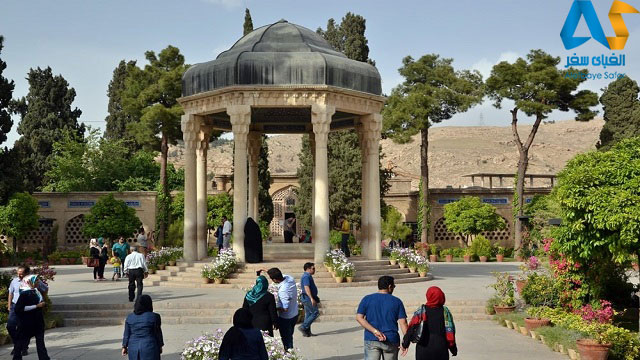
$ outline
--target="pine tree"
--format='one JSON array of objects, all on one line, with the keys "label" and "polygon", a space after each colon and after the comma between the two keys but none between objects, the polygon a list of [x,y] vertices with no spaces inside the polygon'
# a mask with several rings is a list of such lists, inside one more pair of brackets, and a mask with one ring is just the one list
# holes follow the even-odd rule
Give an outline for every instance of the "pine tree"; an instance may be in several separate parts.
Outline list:
[{"label": "pine tree", "polygon": [[[13,91],[15,86],[13,81],[10,81],[1,75],[8,65],[0,57],[0,144],[7,140],[7,135],[10,131],[13,124],[9,108],[12,100]],[[2,52],[4,37],[0,35],[0,56]]]},{"label": "pine tree", "polygon": [[638,97],[640,90],[637,82],[626,76],[612,82],[604,88],[600,101],[603,107],[605,124],[601,130],[600,137],[597,148],[601,150],[608,150],[619,141],[628,138],[634,137],[640,135],[640,101]]},{"label": "pine tree", "polygon": [[106,123],[106,129],[104,137],[110,140],[124,140],[132,153],[141,148],[136,144],[135,140],[127,131],[127,124],[140,119],[132,119],[130,115],[125,112],[122,101],[122,93],[125,88],[125,83],[127,76],[136,65],[136,61],[129,61],[121,60],[118,66],[114,69],[112,79],[109,84],[107,93],[109,98],[108,109],[108,114],[105,119]]},{"label": "pine tree", "polygon": [[247,35],[248,34],[254,30],[253,24],[250,12],[248,8],[246,8],[245,11],[245,15],[243,27],[243,36]]},{"label": "pine tree", "polygon": [[51,67],[44,69],[31,69],[27,78],[30,87],[27,96],[18,101],[16,107],[21,116],[21,120],[18,126],[18,132],[21,136],[16,142],[14,147],[19,154],[25,187],[28,191],[33,192],[42,186],[44,175],[50,168],[49,162],[55,142],[62,140],[66,132],[74,132],[82,139],[85,129],[84,124],[77,123],[82,111],[77,108],[72,109],[72,104],[76,95],[75,91],[61,75],[53,76]]}]

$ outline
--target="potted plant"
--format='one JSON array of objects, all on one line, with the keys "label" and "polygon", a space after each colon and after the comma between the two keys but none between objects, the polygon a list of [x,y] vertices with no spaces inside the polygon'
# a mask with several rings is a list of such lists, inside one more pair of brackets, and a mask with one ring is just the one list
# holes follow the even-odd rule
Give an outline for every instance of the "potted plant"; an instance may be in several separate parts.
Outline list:
[{"label": "potted plant", "polygon": [[448,249],[443,249],[440,253],[440,254],[445,256],[445,261],[448,262],[452,262],[453,260],[453,255],[454,249],[450,248],[446,248]]},{"label": "potted plant", "polygon": [[505,248],[501,246],[497,246],[496,249],[496,258],[497,262],[503,262],[506,249]]},{"label": "potted plant", "polygon": [[496,282],[490,285],[495,291],[495,295],[498,303],[494,306],[495,313],[499,315],[513,312],[515,309],[515,293],[513,283],[509,279],[509,274],[505,272],[501,273],[497,272],[491,272],[496,278]]},{"label": "potted plant", "polygon": [[431,244],[429,248],[430,250],[429,260],[432,262],[437,262],[438,256],[438,248],[436,244]]},{"label": "potted plant", "polygon": [[470,246],[473,251],[473,255],[480,257],[480,262],[486,262],[491,255],[492,249],[491,243],[487,238],[482,235],[477,235]]},{"label": "potted plant", "polygon": [[354,282],[353,281],[353,279],[355,275],[355,268],[354,264],[350,262],[346,262],[346,263],[341,264],[338,268],[336,272],[336,280],[338,277],[345,278],[347,282],[348,283]]},{"label": "potted plant", "polygon": [[155,274],[157,270],[157,267],[155,266],[148,266],[149,275],[150,274]]},{"label": "potted plant", "polygon": [[401,269],[404,269],[406,266],[408,262],[408,256],[409,254],[408,249],[400,249],[398,252],[398,264]]},{"label": "potted plant", "polygon": [[430,250],[432,245],[430,246],[429,244],[421,242],[418,242],[414,244],[414,248],[417,253],[425,257],[427,256],[427,254]]},{"label": "potted plant", "polygon": [[475,254],[473,249],[470,247],[468,247],[464,249],[464,254],[463,256],[464,262],[471,262],[472,258]]},{"label": "potted plant", "polygon": [[390,265],[396,265],[397,262],[399,258],[399,253],[398,249],[395,249],[395,248],[391,250],[389,257]]},{"label": "potted plant", "polygon": [[551,320],[547,318],[542,317],[542,307],[529,307],[526,311],[528,316],[524,320],[526,328],[530,331],[538,328],[544,326],[550,326]]},{"label": "potted plant", "polygon": [[421,261],[421,262],[417,264],[417,270],[418,272],[420,277],[426,277],[429,270],[429,265],[425,258],[425,261]]},{"label": "potted plant", "polygon": [[211,282],[212,278],[213,278],[213,274],[211,266],[208,264],[206,265],[204,265],[201,270],[202,282],[206,284]]}]

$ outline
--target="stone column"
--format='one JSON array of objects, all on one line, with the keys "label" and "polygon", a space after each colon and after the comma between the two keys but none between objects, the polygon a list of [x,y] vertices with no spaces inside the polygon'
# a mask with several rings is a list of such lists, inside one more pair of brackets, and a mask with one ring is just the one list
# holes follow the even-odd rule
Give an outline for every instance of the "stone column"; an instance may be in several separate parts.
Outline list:
[{"label": "stone column", "polygon": [[369,210],[367,205],[368,203],[368,167],[367,146],[363,127],[361,124],[357,130],[360,143],[361,157],[361,164],[362,180],[361,187],[362,191],[361,198],[361,222],[360,226],[361,236],[362,256],[366,258],[370,258],[370,244],[368,236],[368,228],[369,224],[368,220]]},{"label": "stone column", "polygon": [[234,185],[233,195],[234,199],[233,218],[233,247],[239,262],[245,262],[244,239],[244,228],[247,217],[247,140],[251,118],[251,107],[248,105],[232,105],[227,108],[227,113],[230,117],[234,139]]},{"label": "stone column", "polygon": [[315,167],[316,163],[315,158],[316,160],[315,147],[316,149],[315,139],[315,135],[312,131],[309,135],[311,152],[312,158],[313,167],[312,178],[312,205],[311,203],[312,209],[312,228],[311,227],[312,238],[315,239],[315,218],[313,214],[315,214],[315,179],[316,169]]},{"label": "stone column", "polygon": [[185,157],[185,162],[184,166],[185,172],[184,201],[184,228],[183,243],[184,251],[183,256],[185,261],[194,261],[198,259],[197,246],[197,202],[196,185],[197,181],[196,166],[196,155],[197,137],[199,129],[199,124],[195,115],[186,114],[182,116],[181,127],[183,134]]},{"label": "stone column", "polygon": [[314,205],[314,228],[315,254],[314,259],[316,263],[322,263],[325,253],[330,249],[329,238],[329,207],[328,184],[328,157],[327,153],[328,137],[332,115],[335,113],[335,107],[326,105],[314,104],[312,107],[312,117],[313,131],[315,135],[315,169],[314,190],[315,194]]},{"label": "stone column", "polygon": [[197,176],[197,238],[197,259],[203,259],[208,256],[207,231],[207,154],[209,142],[209,132],[201,130],[198,134],[196,146],[197,162],[196,170]]},{"label": "stone column", "polygon": [[248,216],[252,217],[254,221],[258,222],[259,204],[258,160],[259,160],[261,145],[261,134],[253,132],[249,134],[248,142],[249,162],[249,178],[248,201]]},{"label": "stone column", "polygon": [[381,114],[370,114],[364,117],[363,121],[367,146],[367,160],[368,175],[367,182],[368,199],[367,206],[369,210],[368,213],[368,237],[370,242],[369,255],[371,259],[381,260],[381,229],[380,206],[379,160],[379,146],[382,118]]}]

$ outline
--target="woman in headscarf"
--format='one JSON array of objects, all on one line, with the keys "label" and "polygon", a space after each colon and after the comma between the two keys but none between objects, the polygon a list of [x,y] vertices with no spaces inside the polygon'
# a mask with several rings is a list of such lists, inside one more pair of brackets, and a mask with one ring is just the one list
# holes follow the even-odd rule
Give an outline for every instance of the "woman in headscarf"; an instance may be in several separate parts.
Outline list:
[{"label": "woman in headscarf", "polygon": [[244,229],[245,236],[244,240],[245,254],[245,258],[247,263],[257,263],[262,262],[263,258],[262,240],[260,228],[258,224],[250,217],[248,217]]},{"label": "woman in headscarf", "polygon": [[159,360],[164,345],[161,327],[161,316],[153,311],[152,298],[148,295],[140,295],[137,300],[134,307],[134,312],[128,315],[125,322],[125,327],[122,346],[122,355],[128,355],[129,360]]},{"label": "woman in headscarf", "polygon": [[106,264],[108,260],[108,247],[105,243],[103,238],[99,237],[97,240],[98,246],[100,250],[99,259],[98,274],[98,279],[102,281],[106,280],[104,277],[104,271]]},{"label": "woman in headscarf", "polygon": [[263,337],[260,331],[252,326],[252,316],[250,311],[244,308],[240,308],[234,313],[233,320],[233,325],[225,334],[222,341],[219,352],[219,360],[268,360],[268,356]]},{"label": "woman in headscarf", "polygon": [[[100,258],[101,252],[102,250],[97,241],[94,237],[90,241],[90,257],[93,259],[97,259],[99,265]],[[100,280],[99,272],[100,268],[100,265],[93,267],[93,273],[94,281],[97,281],[96,282]]]},{"label": "woman in headscarf", "polygon": [[276,310],[276,303],[274,295],[268,292],[269,283],[265,276],[261,276],[258,271],[258,277],[254,286],[245,296],[243,304],[243,308],[249,310],[252,316],[252,321],[253,327],[268,332],[273,338],[273,330],[278,317]]},{"label": "woman in headscarf", "polygon": [[409,327],[403,339],[402,348],[408,349],[411,341],[416,342],[416,360],[444,360],[449,359],[449,350],[453,356],[457,356],[457,348],[455,340],[455,327],[453,318],[448,308],[444,306],[445,300],[445,295],[439,287],[433,286],[427,290],[426,296],[427,300],[426,304],[417,309],[409,323]]},{"label": "woman in headscarf", "polygon": [[26,349],[32,337],[36,337],[36,345],[39,360],[49,360],[44,341],[44,334],[45,328],[43,310],[45,303],[44,299],[37,287],[39,280],[37,275],[28,275],[23,278],[19,288],[20,295],[15,306],[15,312],[18,320],[17,333],[17,337],[18,341],[14,344],[13,360],[22,360],[22,349]]}]

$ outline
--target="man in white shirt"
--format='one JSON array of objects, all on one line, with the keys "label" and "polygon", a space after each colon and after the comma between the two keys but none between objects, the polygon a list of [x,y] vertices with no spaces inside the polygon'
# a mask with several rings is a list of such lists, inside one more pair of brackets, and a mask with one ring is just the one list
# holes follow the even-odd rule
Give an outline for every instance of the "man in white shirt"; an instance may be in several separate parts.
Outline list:
[{"label": "man in white shirt", "polygon": [[225,249],[229,249],[230,247],[230,242],[232,227],[231,223],[228,220],[226,216],[222,216],[223,224],[223,231],[222,229],[223,235],[223,248]]},{"label": "man in white shirt", "polygon": [[283,275],[278,268],[270,268],[267,272],[272,281],[278,285],[278,297],[276,307],[279,314],[278,323],[280,333],[284,348],[288,350],[293,348],[293,337],[295,325],[299,316],[297,287],[294,278],[288,275]]},{"label": "man in white shirt", "polygon": [[[131,248],[132,252],[125,259],[123,270],[124,273],[128,273],[129,283],[128,287],[129,293],[129,301],[134,302],[134,296],[138,297],[142,294],[143,284],[143,278],[148,277],[148,270],[145,257],[141,253],[137,251],[137,246],[133,245]],[[137,286],[137,295],[135,294],[136,290]]]}]

